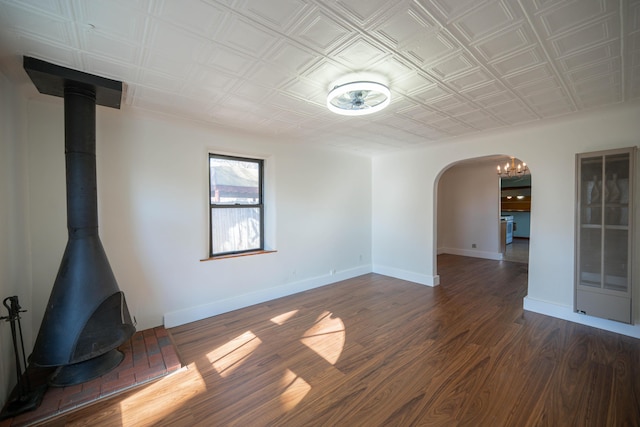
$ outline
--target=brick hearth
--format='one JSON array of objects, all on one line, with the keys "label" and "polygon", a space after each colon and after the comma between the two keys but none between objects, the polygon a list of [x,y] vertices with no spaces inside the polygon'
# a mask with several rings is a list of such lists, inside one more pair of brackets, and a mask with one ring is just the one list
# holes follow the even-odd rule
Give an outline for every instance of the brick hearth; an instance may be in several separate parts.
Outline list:
[{"label": "brick hearth", "polygon": [[181,364],[174,346],[165,328],[160,326],[152,329],[136,332],[131,340],[119,347],[125,357],[121,364],[114,370],[94,380],[77,385],[57,388],[51,387],[46,391],[41,404],[36,410],[21,414],[11,419],[0,421],[0,427],[26,426],[37,423],[116,395],[123,392],[161,378],[180,369]]}]

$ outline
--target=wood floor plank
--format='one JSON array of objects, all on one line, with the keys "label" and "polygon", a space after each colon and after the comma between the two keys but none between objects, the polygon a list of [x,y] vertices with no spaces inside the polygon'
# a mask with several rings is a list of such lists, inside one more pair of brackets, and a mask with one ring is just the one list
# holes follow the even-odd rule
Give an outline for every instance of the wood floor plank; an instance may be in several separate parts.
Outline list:
[{"label": "wood floor plank", "polygon": [[640,340],[626,337],[522,310],[522,299],[527,293],[527,264],[443,255],[437,257],[441,285],[433,288],[380,275],[369,274],[171,329],[170,333],[186,369],[147,388],[128,393],[54,420],[59,425],[147,426],[155,425],[320,426],[548,426],[568,425],[597,426],[640,425]]},{"label": "wood floor plank", "polygon": [[613,374],[612,389],[609,398],[609,410],[607,420],[607,425],[622,425],[627,426],[639,425],[640,415],[640,355],[632,350],[637,344],[629,339],[624,339],[619,342],[612,365],[614,370]]}]

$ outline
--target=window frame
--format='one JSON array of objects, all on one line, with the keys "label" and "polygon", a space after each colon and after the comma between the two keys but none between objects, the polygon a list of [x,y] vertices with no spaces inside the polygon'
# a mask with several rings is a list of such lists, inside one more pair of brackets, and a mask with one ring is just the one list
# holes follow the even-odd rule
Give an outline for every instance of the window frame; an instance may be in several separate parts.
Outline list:
[{"label": "window frame", "polygon": [[[264,159],[214,153],[208,152],[208,182],[209,218],[209,258],[226,257],[264,251],[265,243],[265,219],[264,196]],[[230,204],[216,203],[212,202],[211,191],[212,182],[211,181],[211,159],[221,159],[242,162],[254,163],[258,165],[258,198],[257,203],[251,204]],[[255,248],[214,253],[213,240],[213,222],[212,214],[214,209],[255,209],[257,208],[259,212],[259,229],[260,237],[259,248]]]}]

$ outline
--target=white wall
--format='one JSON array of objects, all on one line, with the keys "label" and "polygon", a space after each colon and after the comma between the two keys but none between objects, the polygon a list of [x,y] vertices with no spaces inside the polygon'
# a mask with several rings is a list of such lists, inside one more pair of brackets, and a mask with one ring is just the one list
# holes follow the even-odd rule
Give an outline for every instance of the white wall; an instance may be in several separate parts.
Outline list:
[{"label": "white wall", "polygon": [[[373,164],[373,251],[374,271],[383,272],[403,278],[419,278],[424,283],[437,282],[436,249],[434,215],[438,175],[450,165],[461,160],[498,154],[511,154],[527,163],[536,180],[532,195],[531,236],[528,295],[525,301],[525,308],[543,312],[640,337],[640,326],[630,326],[579,316],[573,313],[575,161],[575,153],[619,147],[638,146],[640,137],[640,105],[635,104],[591,112],[541,124],[534,124],[473,137],[464,138],[409,152],[396,153],[375,158]],[[636,298],[636,322],[640,321],[640,298]],[[636,273],[635,296],[640,295]]]},{"label": "white wall", "polygon": [[492,259],[501,259],[499,234],[500,200],[500,178],[495,174],[494,164],[480,162],[471,164],[467,163],[455,165],[445,171],[440,178],[437,188],[437,229],[438,253],[446,253]]},{"label": "white wall", "polygon": [[[25,105],[23,99],[4,75],[0,73],[0,302],[11,296],[18,296],[20,304],[27,312],[21,314],[21,324],[23,329],[26,351],[30,353],[32,340],[31,327],[31,287],[29,269],[28,235],[27,231],[26,212],[27,177],[26,170],[26,138]],[[9,322],[0,321],[0,408],[4,405],[9,392],[16,382],[16,370]],[[0,304],[0,316],[8,316],[8,311]]]},{"label": "white wall", "polygon": [[[368,272],[371,268],[371,159],[364,157],[310,147],[297,141],[283,141],[220,130],[196,123],[137,113],[129,109],[118,110],[97,107],[97,156],[100,235],[116,277],[141,330],[165,323],[171,326]],[[31,205],[39,204],[44,209],[33,209],[30,216],[34,290],[34,322],[40,323],[66,242],[63,108],[61,98],[29,101],[29,172],[32,180],[42,183],[30,190]],[[208,151],[265,157],[267,180],[266,196],[270,207],[267,220],[272,231],[269,242],[276,253],[202,262],[208,251]]]},{"label": "white wall", "polygon": [[432,200],[426,200],[434,195],[436,171],[432,170],[433,159],[429,159],[420,152],[418,156],[414,151],[403,154],[392,154],[374,159],[372,180],[373,194],[373,207],[372,214],[373,230],[372,251],[373,267],[375,272],[427,285],[436,285],[438,279],[433,268],[434,248],[433,235],[434,216]]}]

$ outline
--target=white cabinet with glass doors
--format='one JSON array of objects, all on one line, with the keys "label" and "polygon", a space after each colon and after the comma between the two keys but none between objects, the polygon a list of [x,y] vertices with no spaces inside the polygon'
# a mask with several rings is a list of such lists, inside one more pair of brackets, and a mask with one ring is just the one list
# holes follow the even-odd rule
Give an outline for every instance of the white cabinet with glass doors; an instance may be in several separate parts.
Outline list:
[{"label": "white cabinet with glass doors", "polygon": [[634,177],[636,147],[629,148],[577,154],[576,259],[575,311],[602,318],[633,324],[632,310],[633,224],[634,215],[633,211]]}]

